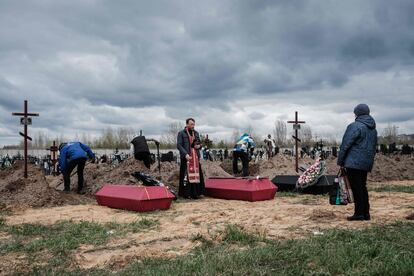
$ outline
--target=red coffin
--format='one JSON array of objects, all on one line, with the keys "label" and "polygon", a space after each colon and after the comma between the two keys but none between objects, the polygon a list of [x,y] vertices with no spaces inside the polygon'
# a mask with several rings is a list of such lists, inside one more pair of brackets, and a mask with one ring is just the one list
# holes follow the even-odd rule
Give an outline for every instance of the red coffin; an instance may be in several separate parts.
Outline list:
[{"label": "red coffin", "polygon": [[154,186],[143,187],[128,185],[106,185],[98,191],[95,195],[98,205],[107,206],[113,208],[130,210],[133,211],[144,212],[156,210],[162,210],[169,209],[174,196],[166,187]]},{"label": "red coffin", "polygon": [[206,189],[205,194],[211,197],[224,199],[239,200],[252,201],[250,202],[273,199],[277,191],[277,187],[267,178],[252,179],[240,178],[207,178],[205,185]]}]

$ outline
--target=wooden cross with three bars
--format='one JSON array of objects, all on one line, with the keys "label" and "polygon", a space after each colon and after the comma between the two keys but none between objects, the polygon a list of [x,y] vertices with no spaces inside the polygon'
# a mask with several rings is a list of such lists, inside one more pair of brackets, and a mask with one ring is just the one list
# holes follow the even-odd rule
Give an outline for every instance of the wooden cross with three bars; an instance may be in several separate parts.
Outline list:
[{"label": "wooden cross with three bars", "polygon": [[30,117],[36,117],[40,115],[37,113],[29,113],[28,110],[28,102],[26,99],[24,102],[24,111],[25,112],[21,113],[16,112],[12,113],[12,116],[21,116],[20,121],[22,126],[23,124],[24,126],[24,132],[19,132],[20,135],[24,137],[24,177],[27,178],[28,176],[27,168],[28,156],[28,140],[32,141],[32,139],[28,134],[28,125],[32,125],[32,118]]},{"label": "wooden cross with three bars", "polygon": [[295,135],[291,137],[295,140],[295,169],[297,173],[299,172],[298,163],[298,157],[299,151],[298,153],[299,142],[301,142],[301,141],[298,136],[298,130],[300,130],[300,128],[301,124],[305,124],[307,122],[303,121],[299,121],[298,118],[298,113],[299,112],[295,111],[295,119],[294,121],[290,121],[286,122],[289,123],[293,124],[293,128],[295,131]]}]

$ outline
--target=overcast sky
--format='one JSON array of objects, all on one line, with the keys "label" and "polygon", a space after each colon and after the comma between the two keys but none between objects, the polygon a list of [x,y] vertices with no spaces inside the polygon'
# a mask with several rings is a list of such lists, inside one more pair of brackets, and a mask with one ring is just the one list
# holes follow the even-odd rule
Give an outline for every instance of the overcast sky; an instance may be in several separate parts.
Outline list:
[{"label": "overcast sky", "polygon": [[62,134],[71,138],[76,133],[99,134],[103,128],[131,127],[138,130],[143,128],[145,135],[158,137],[172,121],[182,121],[191,116],[196,118],[198,130],[216,139],[230,138],[235,128],[240,131],[252,125],[257,135],[271,133],[275,119],[292,120],[296,109],[317,136],[334,136],[340,138],[348,123],[352,122],[354,105],[363,102],[369,105],[378,124],[379,134],[388,123],[399,125],[399,133],[414,133],[414,1],[309,0],[259,1],[173,1],[104,1],[82,0],[78,1],[36,0],[30,1],[0,0],[0,145],[20,142],[18,118],[11,116],[11,112],[23,110],[23,100],[28,98],[30,111],[40,112],[40,117],[33,119],[32,133],[40,130],[51,136]]}]

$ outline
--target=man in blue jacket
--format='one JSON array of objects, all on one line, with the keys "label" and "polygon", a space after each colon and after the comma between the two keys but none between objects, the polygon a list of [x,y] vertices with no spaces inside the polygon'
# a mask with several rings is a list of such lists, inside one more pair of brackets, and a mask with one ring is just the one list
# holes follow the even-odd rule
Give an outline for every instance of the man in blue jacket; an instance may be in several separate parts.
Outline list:
[{"label": "man in blue jacket", "polygon": [[354,112],[356,118],[355,121],[348,126],[342,140],[338,157],[337,164],[346,170],[347,175],[353,192],[355,204],[355,214],[347,219],[349,220],[370,220],[370,216],[369,209],[370,209],[368,193],[366,185],[367,175],[372,169],[376,152],[377,138],[377,133],[375,120],[370,115],[370,108],[365,104],[360,104],[355,107]]},{"label": "man in blue jacket", "polygon": [[84,181],[83,173],[86,162],[88,158],[93,159],[95,158],[95,155],[89,147],[79,142],[62,143],[59,148],[60,154],[59,163],[64,179],[64,192],[69,193],[70,191],[70,176],[74,168],[77,167],[78,183],[78,194],[82,193]]}]

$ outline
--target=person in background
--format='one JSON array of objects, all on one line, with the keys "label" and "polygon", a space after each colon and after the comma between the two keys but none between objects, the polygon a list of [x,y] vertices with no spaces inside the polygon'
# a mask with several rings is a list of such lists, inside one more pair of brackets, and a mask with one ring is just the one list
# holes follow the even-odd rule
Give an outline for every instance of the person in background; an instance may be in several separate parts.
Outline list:
[{"label": "person in background", "polygon": [[372,169],[376,152],[377,138],[377,133],[375,120],[370,115],[370,110],[367,104],[359,104],[354,108],[355,121],[348,126],[342,140],[338,157],[337,163],[340,167],[345,169],[349,181],[353,192],[355,204],[355,210],[354,215],[346,218],[351,221],[358,220],[370,220],[370,211],[369,198],[367,188],[367,175]]},{"label": "person in background", "polygon": [[77,190],[78,194],[83,193],[84,175],[84,169],[87,159],[95,159],[95,155],[89,147],[85,145],[80,142],[72,142],[68,143],[62,143],[59,147],[60,154],[59,161],[60,168],[62,172],[64,179],[64,192],[69,193],[70,191],[70,177],[72,172],[75,167],[77,167],[78,183],[78,188]]},{"label": "person in background", "polygon": [[50,166],[49,162],[47,158],[46,157],[43,161],[44,174],[46,175],[50,175]]},{"label": "person in background", "polygon": [[229,158],[229,154],[227,146],[224,151],[224,159],[228,159]]},{"label": "person in background", "polygon": [[273,150],[275,147],[275,142],[272,138],[270,134],[268,134],[267,138],[265,138],[264,142],[266,147],[267,159],[270,160],[273,156]]},{"label": "person in background", "polygon": [[253,138],[246,133],[244,133],[239,139],[236,143],[233,150],[233,174],[235,175],[239,173],[238,168],[238,162],[239,158],[242,162],[243,172],[243,177],[245,177],[249,175],[249,154],[251,151],[251,149],[254,149],[255,145]]}]

